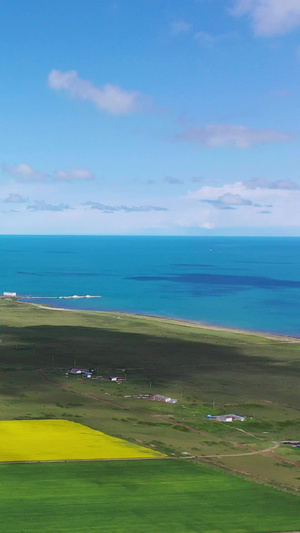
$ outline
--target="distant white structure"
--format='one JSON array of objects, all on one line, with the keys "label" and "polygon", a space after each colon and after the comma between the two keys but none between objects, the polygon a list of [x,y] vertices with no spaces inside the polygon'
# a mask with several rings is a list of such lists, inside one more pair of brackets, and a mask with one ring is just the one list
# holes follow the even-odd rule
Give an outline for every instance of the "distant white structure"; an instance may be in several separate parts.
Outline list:
[{"label": "distant white structure", "polygon": [[149,399],[156,401],[164,402],[169,403],[177,403],[177,401],[179,400],[175,399],[161,395],[157,394],[150,394],[149,397]]},{"label": "distant white structure", "polygon": [[233,414],[230,414],[226,415],[219,415],[215,416],[211,415],[206,415],[206,418],[210,420],[215,420],[221,422],[231,422],[238,421],[242,422],[246,420],[246,417],[244,416]]},{"label": "distant white structure", "polygon": [[6,297],[16,297],[17,295],[17,293],[15,292],[3,292],[3,296]]}]

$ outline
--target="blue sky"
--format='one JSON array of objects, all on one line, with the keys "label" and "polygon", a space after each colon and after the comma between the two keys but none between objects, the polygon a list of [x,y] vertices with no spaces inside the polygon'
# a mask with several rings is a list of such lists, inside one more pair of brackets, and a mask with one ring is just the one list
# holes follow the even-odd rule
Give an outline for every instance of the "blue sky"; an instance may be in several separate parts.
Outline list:
[{"label": "blue sky", "polygon": [[129,234],[162,235],[300,235],[300,76],[300,0],[63,0],[11,0],[2,6],[0,33],[2,55],[0,92],[2,126],[0,130],[1,168],[0,208],[2,234]]}]

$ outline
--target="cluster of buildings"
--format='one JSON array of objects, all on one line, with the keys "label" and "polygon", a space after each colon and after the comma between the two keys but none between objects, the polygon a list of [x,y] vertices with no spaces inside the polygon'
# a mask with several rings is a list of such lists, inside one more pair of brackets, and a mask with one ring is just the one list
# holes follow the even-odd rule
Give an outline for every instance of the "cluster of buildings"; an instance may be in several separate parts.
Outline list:
[{"label": "cluster of buildings", "polygon": [[279,444],[287,445],[293,447],[295,447],[300,448],[300,441],[283,441]]},{"label": "cluster of buildings", "polygon": [[178,402],[178,400],[173,398],[157,394],[140,394],[136,395],[129,395],[124,397],[131,398],[149,399],[155,401],[170,403],[174,404]]},{"label": "cluster of buildings", "polygon": [[175,404],[179,400],[157,394],[150,394],[149,397],[150,400],[169,403]]},{"label": "cluster of buildings", "polygon": [[213,420],[221,422],[229,422],[238,421],[242,422],[246,420],[246,418],[247,417],[234,414],[229,414],[225,415],[220,415],[214,416],[212,415],[208,415],[205,417],[209,420]]},{"label": "cluster of buildings", "polygon": [[94,371],[93,369],[84,369],[72,368],[72,369],[66,372],[66,375],[72,374],[73,375],[79,375],[86,378],[92,378]]},{"label": "cluster of buildings", "polygon": [[101,376],[94,377],[93,375],[95,371],[94,369],[74,368],[72,368],[66,372],[66,376],[70,376],[68,374],[75,375],[82,377],[87,378],[99,379],[103,381],[109,381],[119,383],[119,384],[124,382],[125,380],[126,382],[126,377],[121,377],[113,376],[106,378],[107,377],[104,378]]}]

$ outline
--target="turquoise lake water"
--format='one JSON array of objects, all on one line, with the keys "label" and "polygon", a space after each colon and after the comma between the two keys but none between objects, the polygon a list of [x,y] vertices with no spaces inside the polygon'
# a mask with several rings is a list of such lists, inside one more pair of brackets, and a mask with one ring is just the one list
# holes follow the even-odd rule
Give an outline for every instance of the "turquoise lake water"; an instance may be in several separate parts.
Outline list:
[{"label": "turquoise lake water", "polygon": [[300,238],[176,237],[78,236],[0,236],[0,291],[14,291],[21,295],[33,295],[38,297],[49,296],[81,295],[85,294],[102,295],[102,299],[59,300],[43,301],[48,304],[74,309],[107,310],[147,314],[195,320],[214,325],[300,336]]}]

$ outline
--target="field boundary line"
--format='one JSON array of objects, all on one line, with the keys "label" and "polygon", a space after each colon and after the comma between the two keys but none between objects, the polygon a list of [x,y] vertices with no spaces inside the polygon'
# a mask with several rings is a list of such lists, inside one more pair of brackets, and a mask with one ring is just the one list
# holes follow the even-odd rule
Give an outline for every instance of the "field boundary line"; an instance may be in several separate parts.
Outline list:
[{"label": "field boundary line", "polygon": [[[86,459],[60,459],[40,460],[6,461],[0,461],[0,465],[21,464],[55,463],[66,463],[89,462],[95,462],[118,461],[140,461],[147,460],[145,461],[152,460],[173,460],[178,458],[167,456],[160,457],[149,457],[113,458]],[[187,457],[190,458],[192,457]]]}]

